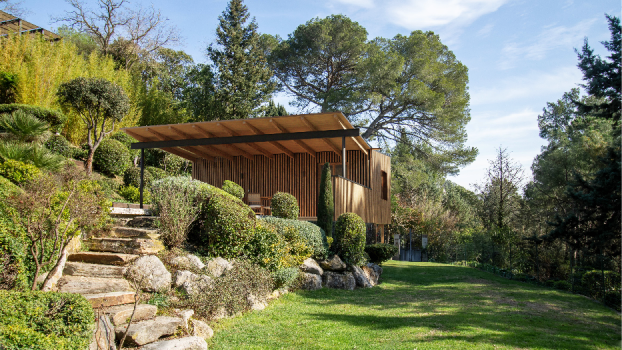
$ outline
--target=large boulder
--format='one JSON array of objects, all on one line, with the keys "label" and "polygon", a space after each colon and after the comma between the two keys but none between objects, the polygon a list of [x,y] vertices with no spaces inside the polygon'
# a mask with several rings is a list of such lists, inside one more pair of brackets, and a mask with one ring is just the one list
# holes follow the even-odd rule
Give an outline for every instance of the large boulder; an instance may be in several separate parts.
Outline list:
[{"label": "large boulder", "polygon": [[204,322],[199,320],[191,319],[191,321],[193,329],[193,335],[196,336],[200,337],[204,339],[208,339],[212,337],[214,333],[212,329],[208,324]]},{"label": "large boulder", "polygon": [[181,317],[183,321],[183,325],[186,330],[188,330],[188,322],[190,319],[194,314],[194,310],[190,309],[181,310],[179,309],[174,309],[174,313],[179,317]]},{"label": "large boulder", "polygon": [[160,292],[169,290],[172,280],[171,275],[160,260],[159,258],[153,255],[149,255],[145,256],[142,256],[135,260],[131,267],[128,269],[126,274],[127,278],[134,282],[135,285],[145,291],[152,292]]},{"label": "large boulder", "polygon": [[363,269],[357,266],[349,266],[349,271],[351,271],[358,287],[366,288],[370,288],[373,286],[370,281],[368,277],[363,270]]},{"label": "large boulder", "polygon": [[321,268],[325,270],[338,272],[345,271],[347,266],[346,265],[337,255],[335,255],[331,258],[326,260],[320,261],[319,266],[320,264]]},{"label": "large boulder", "polygon": [[330,288],[337,289],[354,290],[356,286],[356,282],[354,277],[352,273],[346,272],[342,274],[330,271],[325,271],[322,277],[323,286]]},{"label": "large boulder", "polygon": [[201,270],[206,266],[196,255],[189,254],[185,256],[178,256],[172,259],[170,263],[174,266],[181,269],[192,269]]},{"label": "large boulder", "polygon": [[315,260],[311,258],[307,258],[302,264],[299,269],[304,272],[318,275],[322,275],[323,274],[323,270],[320,266]]},{"label": "large boulder", "polygon": [[187,337],[169,340],[160,341],[143,346],[140,350],[206,350],[208,349],[206,341],[202,338],[197,336],[191,336]]},{"label": "large boulder", "polygon": [[322,277],[319,275],[310,273],[302,272],[300,274],[301,281],[300,288],[304,290],[317,290],[322,288]]},{"label": "large boulder", "polygon": [[[177,317],[159,316],[154,319],[131,324],[124,345],[141,346],[155,341],[164,336],[171,335],[175,333],[179,327],[183,326],[183,320]],[[119,326],[115,329],[117,341],[118,339],[120,341],[127,327],[127,324]]]},{"label": "large boulder", "polygon": [[232,264],[226,260],[220,257],[217,257],[217,258],[210,260],[205,267],[208,272],[214,277],[219,277],[225,273],[227,271],[233,268]]},{"label": "large boulder", "polygon": [[209,288],[211,288],[213,284],[213,279],[206,275],[198,275],[186,270],[176,271],[174,282],[176,287],[178,287],[190,296],[194,296]]},{"label": "large boulder", "polygon": [[379,277],[383,272],[383,269],[378,265],[373,263],[368,263],[366,266],[374,270]]}]

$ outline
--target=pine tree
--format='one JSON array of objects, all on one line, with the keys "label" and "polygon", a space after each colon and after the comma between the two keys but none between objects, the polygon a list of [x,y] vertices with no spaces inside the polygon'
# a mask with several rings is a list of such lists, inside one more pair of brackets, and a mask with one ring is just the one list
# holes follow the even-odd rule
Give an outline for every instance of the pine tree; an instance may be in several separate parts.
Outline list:
[{"label": "pine tree", "polygon": [[317,207],[317,216],[318,224],[326,233],[327,237],[332,237],[332,232],[334,217],[334,205],[332,185],[330,163],[325,163],[322,169],[319,192],[319,197]]},{"label": "pine tree", "polygon": [[280,116],[284,116],[289,115],[284,106],[279,104],[276,104],[271,100],[265,110],[264,115],[265,117]]},{"label": "pine tree", "polygon": [[272,79],[273,73],[268,67],[266,59],[260,43],[260,36],[257,31],[257,25],[254,18],[247,25],[250,16],[247,8],[241,0],[231,0],[227,8],[219,18],[220,24],[216,31],[217,38],[216,45],[210,45],[207,50],[209,57],[217,72],[218,85],[216,95],[216,99],[222,107],[222,114],[219,119],[242,119],[257,116],[261,111],[261,105],[268,101],[276,86]]}]

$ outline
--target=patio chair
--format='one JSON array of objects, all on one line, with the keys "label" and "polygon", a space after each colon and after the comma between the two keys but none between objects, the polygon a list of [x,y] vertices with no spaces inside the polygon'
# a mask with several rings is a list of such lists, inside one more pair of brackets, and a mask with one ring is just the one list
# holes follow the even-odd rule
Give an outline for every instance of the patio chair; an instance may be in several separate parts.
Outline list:
[{"label": "patio chair", "polygon": [[248,204],[249,206],[256,214],[263,215],[263,208],[261,200],[261,197],[259,193],[248,193],[247,198]]}]

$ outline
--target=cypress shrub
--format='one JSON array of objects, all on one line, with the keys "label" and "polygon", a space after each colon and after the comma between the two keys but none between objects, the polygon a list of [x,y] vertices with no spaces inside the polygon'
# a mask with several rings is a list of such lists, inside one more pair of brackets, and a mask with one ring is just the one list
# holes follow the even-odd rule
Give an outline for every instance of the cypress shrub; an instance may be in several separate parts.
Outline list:
[{"label": "cypress shrub", "polygon": [[335,225],[334,240],[332,247],[336,254],[346,263],[350,265],[359,265],[365,262],[365,258],[364,251],[366,239],[366,227],[362,218],[354,213],[345,213],[340,215]]},{"label": "cypress shrub", "polygon": [[232,181],[226,180],[225,180],[223,184],[222,189],[226,192],[240,199],[243,199],[244,195],[244,189],[239,185]]},{"label": "cypress shrub", "polygon": [[328,237],[332,237],[334,214],[334,203],[331,176],[331,171],[329,163],[325,163],[322,169],[319,192],[319,198],[317,204],[317,219],[318,224],[324,231]]},{"label": "cypress shrub", "polygon": [[272,215],[276,217],[295,220],[298,219],[299,213],[299,207],[296,198],[292,195],[288,193],[282,192],[276,192],[271,201]]},{"label": "cypress shrub", "polygon": [[105,139],[100,144],[94,153],[93,162],[94,167],[99,171],[109,176],[113,175],[122,176],[131,163],[130,154],[127,148],[120,141],[109,139]]}]

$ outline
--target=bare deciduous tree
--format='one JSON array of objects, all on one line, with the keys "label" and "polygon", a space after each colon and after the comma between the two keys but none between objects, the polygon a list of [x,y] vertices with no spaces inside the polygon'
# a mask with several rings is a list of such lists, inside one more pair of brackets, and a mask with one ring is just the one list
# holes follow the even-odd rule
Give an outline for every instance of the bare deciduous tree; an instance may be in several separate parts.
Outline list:
[{"label": "bare deciduous tree", "polygon": [[152,6],[145,8],[141,6],[134,8],[128,7],[129,2],[125,0],[97,0],[97,9],[91,9],[81,0],[66,0],[74,9],[66,12],[64,16],[55,18],[55,22],[64,22],[72,27],[92,36],[105,54],[114,54],[128,69],[144,55],[149,55],[164,46],[178,43],[180,39],[177,28],[167,24],[167,18],[163,17],[160,11]]}]

